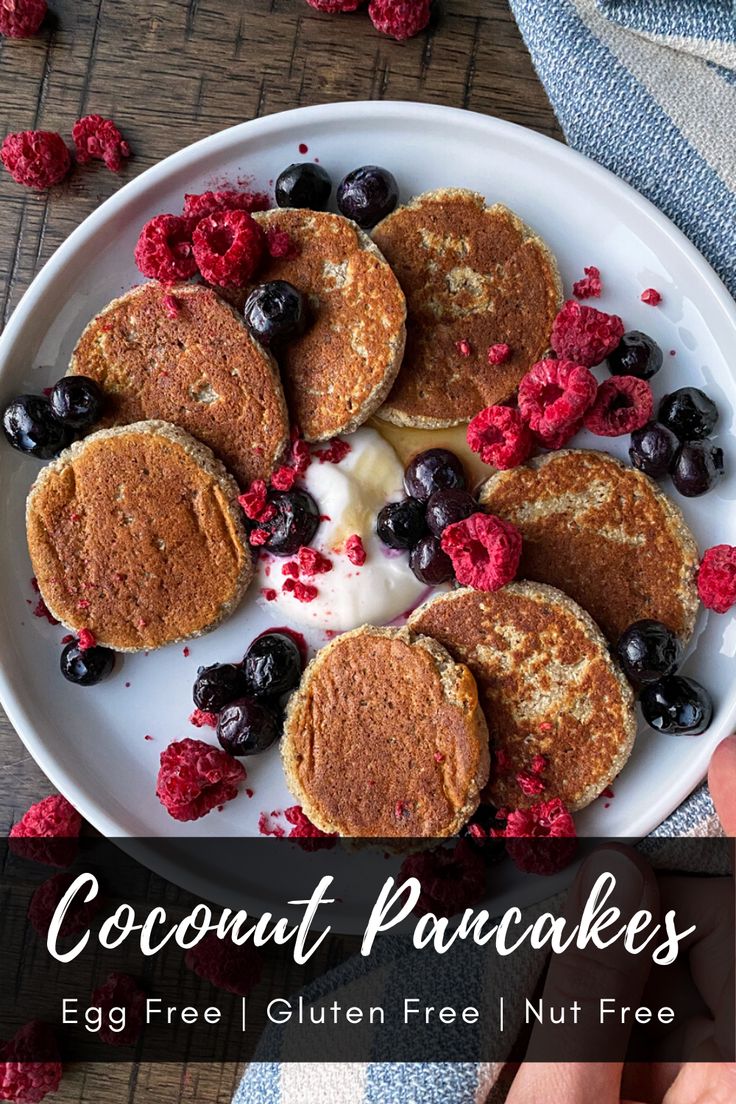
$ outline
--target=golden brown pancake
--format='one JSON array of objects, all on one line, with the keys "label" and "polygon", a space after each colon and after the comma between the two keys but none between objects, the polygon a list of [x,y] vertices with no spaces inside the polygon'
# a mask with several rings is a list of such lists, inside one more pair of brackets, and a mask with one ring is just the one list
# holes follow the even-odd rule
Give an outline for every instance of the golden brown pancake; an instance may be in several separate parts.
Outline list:
[{"label": "golden brown pancake", "polygon": [[[463,588],[441,596],[415,612],[408,623],[412,630],[432,636],[459,662],[467,664],[477,681],[480,702],[486,717],[494,756],[488,792],[496,806],[522,807],[559,796],[572,811],[588,805],[616,777],[629,757],[637,731],[632,689],[611,658],[604,638],[588,614],[562,592],[542,584],[513,583],[491,594]],[[516,779],[520,771],[545,783],[542,794],[525,794]],[[536,776],[531,768],[535,755],[544,755],[547,768]]]},{"label": "golden brown pancake", "polygon": [[284,450],[289,436],[288,418],[282,389],[274,361],[251,336],[236,312],[210,289],[195,285],[179,285],[168,289],[153,281],[135,288],[109,304],[85,329],[73,353],[69,373],[87,375],[98,382],[106,394],[106,410],[101,425],[126,424],[147,419],[162,419],[180,426],[213,450],[244,488],[255,478],[268,478]]},{"label": "golden brown pancake", "polygon": [[382,404],[397,375],[404,347],[406,306],[404,296],[393,273],[370,238],[353,223],[339,215],[298,209],[276,209],[254,215],[262,228],[287,232],[298,255],[269,261],[259,273],[258,283],[283,278],[308,296],[313,320],[305,334],[286,348],[279,360],[291,418],[308,441],[318,441],[356,430]]},{"label": "golden brown pancake", "polygon": [[453,662],[445,650],[433,641],[399,629],[364,627],[340,636],[316,655],[289,705],[281,751],[288,783],[311,821],[324,831],[355,837],[445,837],[455,834],[475,810],[489,771],[488,737],[473,678],[466,667]]},{"label": "golden brown pancake", "polygon": [[[373,238],[393,268],[406,295],[408,310],[406,352],[397,380],[379,415],[395,424],[426,428],[442,428],[469,421],[481,408],[510,399],[526,371],[548,350],[551,327],[563,296],[556,261],[543,241],[507,208],[499,204],[486,208],[483,196],[463,189],[448,189],[422,194],[408,205],[397,209],[375,228]],[[504,365],[490,365],[487,357],[490,346],[504,343],[510,345],[511,355]],[[467,342],[471,353],[465,357],[458,351],[457,342]]]},{"label": "golden brown pancake", "polygon": [[238,506],[236,485],[212,452],[181,430],[165,422],[149,421],[97,432],[71,447],[41,471],[29,494],[26,511],[28,547],[41,595],[54,616],[72,630],[91,629],[98,643],[119,651],[147,650],[206,633],[235,610],[253,575],[253,566]]},{"label": "golden brown pancake", "polygon": [[602,451],[563,450],[543,455],[518,468],[494,474],[482,487],[479,501],[486,510],[513,522],[524,536],[519,576],[560,588],[588,611],[612,643],[634,621],[648,617],[662,622],[685,640],[692,635],[698,604],[695,576],[698,564],[698,548],[681,512],[649,477]]}]

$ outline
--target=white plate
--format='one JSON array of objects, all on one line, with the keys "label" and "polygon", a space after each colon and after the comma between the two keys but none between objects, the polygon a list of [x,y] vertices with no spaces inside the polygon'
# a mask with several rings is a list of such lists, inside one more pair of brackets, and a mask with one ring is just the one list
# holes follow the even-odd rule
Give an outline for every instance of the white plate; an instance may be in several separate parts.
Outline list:
[{"label": "white plate", "polygon": [[[628,327],[649,331],[665,350],[665,366],[653,382],[656,394],[689,383],[703,386],[721,407],[720,437],[728,450],[736,404],[736,308],[722,285],[694,247],[650,204],[609,173],[555,141],[495,119],[449,108],[405,103],[349,103],[309,108],[255,120],[215,135],[167,159],[120,190],[77,229],[36,277],[0,341],[1,399],[49,385],[65,372],[70,352],[85,324],[104,304],[139,279],[132,252],[142,223],[158,212],[180,210],[184,194],[248,176],[264,188],[298,153],[303,142],[337,180],[356,165],[372,162],[388,166],[399,179],[402,197],[444,186],[466,186],[511,206],[548,241],[559,259],[566,288],[592,263],[602,270],[606,293],[599,306],[622,314]],[[59,641],[64,631],[32,616],[29,606],[31,570],[24,537],[24,497],[40,465],[3,444],[0,513],[0,697],[24,743],[47,775],[93,825],[108,836],[235,835],[256,833],[259,814],[290,804],[276,750],[247,762],[252,799],[244,794],[196,823],[181,825],[170,819],[154,795],[159,753],[173,739],[200,735],[213,740],[211,729],[199,733],[187,723],[197,665],[239,658],[252,637],[266,626],[266,616],[247,600],[235,616],[209,637],[191,642],[187,658],[181,646],[125,659],[113,678],[88,691],[65,683],[58,671]],[[709,687],[716,701],[716,717],[708,733],[698,738],[671,738],[644,731],[610,801],[600,800],[577,819],[583,834],[642,836],[659,824],[703,777],[713,747],[736,725],[736,682],[733,677],[736,617],[702,617],[696,649],[684,669]],[[680,500],[702,550],[715,543],[736,543],[736,448],[728,457],[731,474],[714,493],[695,501]],[[655,309],[640,303],[640,292],[651,285],[663,292],[663,304]],[[623,455],[623,439],[611,447]]]}]

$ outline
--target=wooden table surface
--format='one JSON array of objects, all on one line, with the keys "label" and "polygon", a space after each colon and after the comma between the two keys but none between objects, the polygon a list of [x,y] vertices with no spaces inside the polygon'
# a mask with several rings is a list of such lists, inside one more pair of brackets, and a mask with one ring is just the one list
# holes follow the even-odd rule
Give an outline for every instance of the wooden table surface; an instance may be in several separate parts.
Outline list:
[{"label": "wooden table surface", "polygon": [[[38,38],[27,41],[0,40],[0,134],[32,128],[58,130],[68,138],[73,120],[91,111],[115,118],[135,153],[120,177],[100,166],[86,167],[50,193],[36,194],[16,185],[5,172],[0,173],[0,331],[41,265],[88,214],[127,180],[187,144],[237,122],[297,106],[342,100],[397,99],[442,103],[496,115],[561,139],[560,131],[505,0],[447,0],[439,4],[430,31],[402,44],[376,34],[364,12],[332,18],[313,11],[303,0],[49,0],[53,11]],[[70,1068],[54,1101],[102,1104],[171,1104],[177,1100],[213,1104],[229,1101],[241,1071],[237,1065],[111,1064]],[[0,710],[0,822],[6,830],[32,802],[52,791]]]}]

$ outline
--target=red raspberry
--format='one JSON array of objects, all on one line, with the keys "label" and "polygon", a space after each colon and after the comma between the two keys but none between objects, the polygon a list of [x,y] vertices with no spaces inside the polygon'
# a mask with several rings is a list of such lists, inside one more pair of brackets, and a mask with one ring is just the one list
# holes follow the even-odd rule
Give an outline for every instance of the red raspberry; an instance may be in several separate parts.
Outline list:
[{"label": "red raspberry", "polygon": [[298,245],[287,232],[280,230],[274,226],[266,230],[266,245],[269,256],[275,259],[290,259],[298,256],[300,251]]},{"label": "red raspberry", "polygon": [[317,550],[307,546],[301,546],[298,551],[298,563],[299,569],[304,575],[311,576],[327,573],[332,570],[333,566],[332,562],[325,556]]},{"label": "red raspberry", "polygon": [[189,717],[190,724],[198,728],[207,727],[216,728],[218,721],[218,715],[213,712],[204,711],[196,708]]},{"label": "red raspberry", "polygon": [[648,288],[641,295],[641,301],[649,305],[656,306],[660,304],[662,300],[662,296],[660,292],[653,288]]},{"label": "red raspberry", "polygon": [[486,887],[486,875],[485,866],[481,853],[463,838],[452,849],[441,847],[409,856],[402,864],[399,877],[400,882],[412,877],[419,880],[422,890],[414,910],[418,916],[431,912],[438,916],[448,918],[478,903],[484,895]]},{"label": "red raspberry", "polygon": [[135,261],[142,274],[165,284],[173,284],[179,281],[188,279],[196,273],[197,265],[193,253],[190,228],[188,221],[181,217],[162,213],[150,220],[144,225],[135,248]]},{"label": "red raspberry", "polygon": [[366,563],[367,555],[361,537],[357,534],[352,534],[345,540],[345,553],[349,561],[356,566],[362,566]]},{"label": "red raspberry", "polygon": [[544,781],[540,778],[538,773],[522,770],[517,773],[515,777],[517,784],[525,796],[537,796],[542,794],[546,787]]},{"label": "red raspberry", "polygon": [[303,475],[311,464],[311,451],[308,443],[298,436],[298,431],[295,430],[291,446],[291,463],[299,475]]},{"label": "red raspberry", "polygon": [[298,561],[288,561],[282,565],[282,575],[296,579],[299,577],[300,570]]},{"label": "red raspberry", "polygon": [[601,296],[602,288],[602,284],[600,271],[596,266],[584,267],[585,277],[573,283],[573,294],[578,299],[596,298]]},{"label": "red raspberry", "polygon": [[370,0],[368,14],[375,28],[379,31],[400,40],[408,39],[426,28],[430,20],[430,0]]},{"label": "red raspberry", "polygon": [[551,336],[551,344],[558,357],[589,367],[599,364],[617,347],[624,333],[624,326],[620,317],[599,311],[594,308],[582,305],[574,300],[568,300],[558,314],[553,325]]},{"label": "red raspberry", "polygon": [[466,519],[446,527],[441,538],[441,549],[450,557],[458,583],[480,590],[493,591],[501,588],[513,579],[518,569],[522,547],[521,535],[514,525],[493,515],[476,512]]},{"label": "red raspberry", "polygon": [[709,609],[721,614],[728,612],[736,603],[736,547],[723,544],[708,549],[704,555],[698,573],[697,580],[698,592],[702,602]]},{"label": "red raspberry", "polygon": [[57,1092],[63,1073],[56,1039],[49,1025],[35,1019],[20,1028],[12,1038],[0,1047],[0,1100],[16,1102],[20,1104],[38,1104],[47,1094]]},{"label": "red raspberry", "polygon": [[44,190],[58,183],[66,177],[71,167],[71,155],[61,135],[53,132],[28,130],[7,135],[0,148],[0,160],[16,182],[38,190]]},{"label": "red raspberry", "polygon": [[219,211],[228,210],[240,210],[248,212],[268,210],[270,204],[268,196],[263,193],[253,193],[245,191],[226,190],[216,192],[210,191],[200,194],[184,194],[184,216],[195,223]]},{"label": "red raspberry", "polygon": [[506,343],[499,343],[489,347],[487,357],[488,363],[493,366],[498,366],[507,362],[511,355],[511,347]]},{"label": "red raspberry", "polygon": [[32,805],[10,831],[10,849],[20,857],[58,867],[69,866],[76,856],[78,848],[77,842],[82,824],[82,817],[62,795],[51,795]]},{"label": "red raspberry", "polygon": [[314,825],[304,813],[301,806],[296,805],[285,809],[284,814],[285,819],[293,826],[288,834],[289,838],[302,840],[301,845],[304,850],[311,851],[334,847],[337,839],[337,833],[325,833]]},{"label": "red raspberry", "polygon": [[0,34],[12,38],[25,38],[30,37],[37,33],[47,13],[47,5],[46,0],[0,0]]},{"label": "red raspberry", "polygon": [[307,0],[307,3],[316,10],[328,14],[337,14],[347,12],[352,12],[358,9],[364,0]]},{"label": "red raspberry", "polygon": [[502,470],[511,469],[523,463],[531,456],[534,446],[533,436],[518,410],[503,406],[491,406],[482,411],[473,418],[467,427],[467,443],[471,450],[480,455],[483,462]]},{"label": "red raspberry", "polygon": [[319,591],[315,586],[303,583],[293,578],[287,578],[283,584],[282,589],[283,593],[292,593],[295,599],[303,603],[308,603],[314,600],[318,595]]},{"label": "red raspberry", "polygon": [[131,153],[129,145],[123,138],[118,128],[111,119],[107,119],[98,114],[93,114],[81,118],[74,123],[72,130],[72,137],[75,143],[77,160],[81,165],[93,159],[103,160],[108,169],[117,173],[122,169],[124,160],[130,157]]},{"label": "red raspberry", "polygon": [[599,386],[594,404],[586,415],[584,422],[586,428],[597,435],[609,437],[621,436],[643,427],[653,416],[653,397],[650,385],[644,380],[631,376],[612,376]]},{"label": "red raspberry", "polygon": [[241,996],[246,996],[259,982],[262,971],[262,958],[251,945],[236,945],[229,936],[220,939],[215,931],[207,934],[196,944],[187,950],[185,957],[186,966],[196,974],[216,987]]},{"label": "red raspberry", "polygon": [[216,807],[237,796],[237,784],[246,778],[246,772],[242,764],[224,752],[200,740],[187,738],[181,741],[171,743],[161,754],[156,793],[161,802],[172,817],[180,821],[190,821],[200,818]]},{"label": "red raspberry", "polygon": [[[69,873],[59,873],[46,880],[34,892],[29,903],[28,914],[29,922],[39,936],[43,938],[47,935],[54,913],[60,901],[75,879],[76,875]],[[103,903],[98,895],[88,902],[84,902],[84,892],[76,895],[66,912],[60,930],[61,937],[66,937],[85,930],[91,923]]]},{"label": "red raspberry", "polygon": [[257,479],[252,482],[247,491],[239,496],[238,501],[247,517],[252,520],[256,520],[263,511],[266,506],[267,500],[267,489],[265,481],[261,479]]},{"label": "red raspberry", "polygon": [[[98,1032],[99,1037],[104,1044],[115,1046],[130,1046],[135,1044],[142,1030],[145,1016],[146,995],[135,980],[129,975],[118,972],[111,972],[103,984],[94,990],[89,1004],[102,1010],[102,1024]],[[126,1013],[125,1026],[122,1030],[115,1030],[110,1020],[110,1009],[123,1007]]]},{"label": "red raspberry", "polygon": [[271,477],[271,484],[274,489],[280,491],[287,491],[292,488],[299,476],[298,472],[295,468],[288,465],[282,465],[275,471]]},{"label": "red raspberry", "polygon": [[588,368],[567,360],[545,359],[533,365],[523,378],[519,386],[518,403],[522,415],[541,442],[549,448],[559,448],[576,432],[583,416],[594,400],[597,392],[597,382]]},{"label": "red raspberry", "polygon": [[456,349],[459,354],[464,357],[468,357],[471,355],[472,349],[470,342],[466,339],[461,339],[456,342]]},{"label": "red raspberry", "polygon": [[516,866],[524,872],[545,875],[556,873],[571,863],[576,851],[576,831],[573,818],[559,797],[526,808],[509,812],[505,832],[507,852]]},{"label": "red raspberry", "polygon": [[339,464],[352,450],[350,444],[346,441],[339,438],[335,438],[329,441],[326,448],[319,450],[315,450],[314,455],[321,463],[328,463]]},{"label": "red raspberry", "polygon": [[88,629],[83,629],[79,631],[78,642],[79,651],[84,651],[96,646],[96,638],[93,632]]},{"label": "red raspberry", "polygon": [[250,532],[248,539],[249,539],[249,544],[253,547],[259,547],[265,545],[270,538],[270,534],[267,529],[257,528]]},{"label": "red raspberry", "polygon": [[210,283],[222,287],[243,288],[254,274],[264,253],[264,234],[248,212],[237,210],[224,210],[215,213],[198,222],[193,235],[193,249],[196,262],[203,277]]}]

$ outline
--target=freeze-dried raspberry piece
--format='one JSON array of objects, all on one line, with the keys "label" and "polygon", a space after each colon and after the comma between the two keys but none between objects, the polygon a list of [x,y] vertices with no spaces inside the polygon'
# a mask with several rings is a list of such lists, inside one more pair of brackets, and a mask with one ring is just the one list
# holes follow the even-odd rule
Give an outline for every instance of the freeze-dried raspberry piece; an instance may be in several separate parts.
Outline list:
[{"label": "freeze-dried raspberry piece", "polygon": [[[35,890],[29,903],[28,918],[31,925],[39,936],[43,938],[47,935],[55,911],[64,895],[75,880],[76,875],[69,873],[59,873],[46,880]],[[60,936],[65,937],[78,933],[88,928],[101,906],[102,902],[98,894],[90,902],[85,902],[85,891],[76,894],[65,914],[60,929]]]},{"label": "freeze-dried raspberry piece", "polygon": [[483,462],[502,470],[511,469],[525,462],[532,454],[534,447],[534,439],[530,430],[518,410],[504,406],[496,405],[484,409],[472,419],[467,428],[467,442],[470,449],[479,455]]},{"label": "freeze-dried raspberry piece", "polygon": [[698,571],[697,580],[698,592],[701,600],[707,608],[721,614],[728,612],[736,603],[736,547],[723,544],[708,549],[704,555]]},{"label": "freeze-dried raspberry piece", "polygon": [[226,210],[240,210],[248,212],[261,211],[268,209],[270,205],[269,197],[265,193],[231,190],[211,191],[199,194],[185,194],[183,215],[194,223],[219,211]]},{"label": "freeze-dried raspberry piece", "polygon": [[302,848],[307,851],[312,851],[334,847],[337,839],[337,833],[325,833],[314,825],[304,813],[302,807],[298,805],[294,805],[285,809],[283,815],[292,827],[288,834],[289,839],[298,839]]},{"label": "freeze-dried raspberry piece", "polygon": [[332,561],[317,550],[307,546],[301,546],[298,551],[298,565],[299,569],[304,575],[311,576],[327,573],[333,569]]},{"label": "freeze-dried raspberry piece", "polygon": [[362,566],[366,563],[367,555],[361,537],[357,534],[352,534],[346,539],[344,547],[346,556],[350,562],[356,566]]},{"label": "freeze-dried raspberry piece", "polygon": [[266,246],[269,256],[275,259],[290,259],[298,256],[300,251],[297,243],[286,231],[280,230],[276,227],[271,227],[266,230]]},{"label": "freeze-dried raspberry piece", "polygon": [[19,857],[53,866],[62,867],[68,866],[75,859],[78,849],[78,839],[82,824],[82,817],[62,795],[50,795],[31,806],[17,823],[13,825],[9,834],[11,851]]},{"label": "freeze-dried raspberry piece", "polygon": [[19,1104],[38,1104],[47,1094],[57,1092],[63,1073],[56,1039],[49,1025],[35,1019],[21,1027],[12,1038],[0,1047],[0,1100],[15,1102]]},{"label": "freeze-dried raspberry piece", "polygon": [[573,283],[573,294],[578,299],[596,298],[601,296],[602,288],[602,284],[600,270],[594,266],[584,267],[585,277]]},{"label": "freeze-dried raspberry piece", "polygon": [[248,539],[249,539],[249,544],[254,547],[259,547],[266,544],[270,538],[270,534],[267,529],[257,528],[250,532]]},{"label": "freeze-dried raspberry piece", "polygon": [[441,548],[451,559],[457,581],[462,584],[486,591],[495,591],[512,581],[518,569],[522,547],[522,536],[513,524],[491,514],[475,513],[466,519],[446,527],[441,538]]},{"label": "freeze-dried raspberry piece", "polygon": [[97,641],[93,632],[88,629],[83,629],[79,631],[78,642],[79,651],[84,651],[96,646]]},{"label": "freeze-dried raspberry piece", "polygon": [[653,288],[647,288],[641,295],[641,301],[649,305],[656,306],[660,304],[662,300],[662,296],[660,292]]},{"label": "freeze-dried raspberry piece", "polygon": [[37,33],[47,13],[47,5],[46,0],[0,0],[0,35],[15,38],[25,38],[30,37]]},{"label": "freeze-dried raspberry piece", "polygon": [[519,809],[509,812],[504,835],[508,854],[517,867],[525,872],[546,875],[558,872],[571,863],[576,851],[576,830],[573,818],[560,798],[553,798],[546,802],[542,802],[525,809]]},{"label": "freeze-dried raspberry piece", "polygon": [[325,449],[318,449],[314,451],[314,456],[318,459],[320,463],[329,463],[338,464],[352,451],[351,446],[348,442],[339,438],[332,438]]},{"label": "freeze-dried raspberry piece", "polygon": [[511,355],[511,347],[506,343],[498,343],[491,346],[488,350],[487,358],[490,365],[494,366],[498,366],[507,362]]},{"label": "freeze-dried raspberry piece", "polygon": [[92,114],[81,118],[74,123],[72,133],[78,162],[84,164],[93,159],[103,160],[107,168],[114,172],[118,172],[122,169],[124,160],[131,156],[130,147],[113,121],[98,114]]},{"label": "freeze-dried raspberry piece", "polygon": [[466,339],[461,339],[456,342],[456,349],[459,354],[464,357],[468,357],[471,355],[472,349],[470,342]]},{"label": "freeze-dried raspberry piece", "polygon": [[58,133],[39,130],[28,130],[7,135],[0,148],[0,160],[16,182],[38,190],[44,190],[58,183],[66,177],[71,167],[71,155],[62,137]]},{"label": "freeze-dried raspberry piece", "polygon": [[517,784],[525,796],[537,796],[542,794],[546,787],[544,781],[540,778],[538,773],[523,770],[518,772],[515,777]]},{"label": "freeze-dried raspberry piece", "polygon": [[137,266],[143,275],[149,278],[158,280],[164,284],[171,284],[191,278],[197,271],[197,264],[194,257],[189,222],[184,218],[168,214],[161,214],[150,220],[144,225],[135,248],[135,259]]},{"label": "freeze-dried raspberry piece", "polygon": [[216,728],[218,721],[218,715],[213,712],[206,711],[196,708],[190,715],[189,720],[190,724],[198,728],[209,727]]},{"label": "freeze-dried raspberry piece", "polygon": [[[146,995],[132,976],[118,972],[111,972],[105,982],[93,991],[90,1001],[91,1006],[100,1008],[102,1013],[102,1023],[97,1035],[104,1044],[115,1046],[131,1046],[136,1042],[142,1030],[145,1018]],[[112,1008],[125,1008],[125,1024],[122,1030],[116,1029],[117,1023],[112,1022],[110,1015]]]},{"label": "freeze-dried raspberry piece", "polygon": [[220,938],[216,932],[207,933],[197,944],[187,950],[185,957],[186,966],[196,974],[216,987],[237,995],[246,996],[259,982],[262,971],[262,959],[253,947],[247,944],[237,946],[229,935]]},{"label": "freeze-dried raspberry piece", "polygon": [[246,771],[242,764],[224,752],[200,740],[187,738],[177,742],[173,742],[162,752],[156,790],[157,796],[171,816],[178,821],[190,821],[200,818],[216,807],[237,796],[237,784],[246,778]]},{"label": "freeze-dried raspberry piece", "polygon": [[337,14],[345,12],[352,12],[358,9],[365,0],[307,0],[307,3],[316,10],[328,14]]},{"label": "freeze-dried raspberry piece", "polygon": [[574,300],[568,300],[558,314],[553,325],[550,341],[553,349],[561,359],[566,359],[587,367],[591,367],[600,363],[617,347],[624,333],[624,326],[620,317],[602,312],[594,308],[582,305]]},{"label": "freeze-dried raspberry piece", "polygon": [[288,578],[283,582],[282,591],[285,593],[292,593],[295,599],[303,603],[308,603],[312,601],[317,597],[319,592],[317,588],[310,584],[306,584],[293,578]]},{"label": "freeze-dried raspberry piece", "polygon": [[430,20],[430,0],[370,0],[368,11],[369,16],[376,29],[399,40],[408,39],[426,28]]},{"label": "freeze-dried raspberry piece", "polygon": [[261,479],[256,479],[251,483],[246,492],[239,496],[238,501],[241,507],[248,518],[252,520],[257,520],[267,504],[267,487],[265,481]]},{"label": "freeze-dried raspberry piece", "polygon": [[583,416],[595,400],[598,385],[594,376],[585,366],[567,360],[547,358],[534,364],[520,382],[518,393],[518,404],[522,415],[541,442],[549,448],[558,448],[570,438],[577,429]]},{"label": "freeze-dried raspberry piece", "polygon": [[311,464],[311,451],[308,443],[299,436],[298,430],[292,431],[291,454],[290,462],[299,475],[303,475]]},{"label": "freeze-dried raspberry piece", "polygon": [[642,427],[653,417],[653,397],[650,385],[646,381],[633,376],[612,376],[599,386],[594,404],[585,416],[584,425],[590,431],[601,436],[614,437],[629,433]]},{"label": "freeze-dried raspberry piece", "polygon": [[197,223],[192,239],[195,260],[204,279],[218,287],[243,288],[255,273],[264,253],[264,234],[250,214],[241,210],[224,210],[216,212]]},{"label": "freeze-dried raspberry piece", "polygon": [[273,488],[279,491],[287,491],[292,488],[299,476],[299,472],[295,468],[288,465],[281,465],[273,474],[270,481]]},{"label": "freeze-dried raspberry piece", "polygon": [[421,885],[421,893],[414,910],[418,916],[431,912],[438,916],[448,918],[478,903],[483,897],[486,887],[486,868],[480,852],[465,839],[461,839],[452,849],[441,847],[409,856],[402,864],[399,876],[400,882],[412,877],[418,879]]}]

